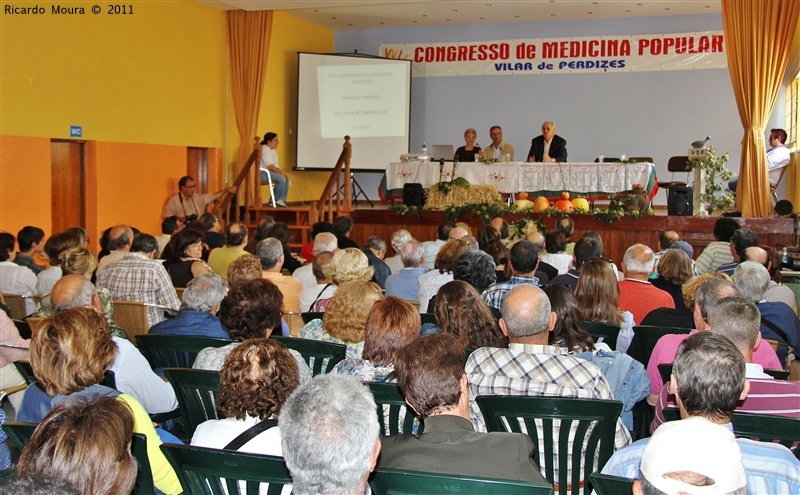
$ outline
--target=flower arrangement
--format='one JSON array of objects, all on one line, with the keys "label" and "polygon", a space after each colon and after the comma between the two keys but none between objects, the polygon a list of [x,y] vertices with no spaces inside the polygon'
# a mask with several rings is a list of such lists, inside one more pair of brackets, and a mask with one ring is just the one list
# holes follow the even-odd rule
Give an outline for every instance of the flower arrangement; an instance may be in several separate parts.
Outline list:
[{"label": "flower arrangement", "polygon": [[691,169],[699,168],[706,173],[705,186],[699,195],[699,200],[705,207],[705,211],[710,215],[716,210],[725,210],[730,206],[735,205],[735,192],[728,190],[727,184],[734,174],[725,165],[729,158],[729,154],[725,153],[722,157],[717,158],[715,148],[712,146],[707,148],[704,156],[691,158],[689,162]]}]

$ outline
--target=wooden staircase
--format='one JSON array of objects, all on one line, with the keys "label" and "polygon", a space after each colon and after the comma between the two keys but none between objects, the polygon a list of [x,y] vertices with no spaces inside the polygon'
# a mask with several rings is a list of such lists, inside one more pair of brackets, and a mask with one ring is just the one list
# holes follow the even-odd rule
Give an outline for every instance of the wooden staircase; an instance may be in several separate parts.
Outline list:
[{"label": "wooden staircase", "polygon": [[238,188],[235,194],[226,193],[214,210],[217,216],[224,219],[227,224],[231,222],[242,222],[247,226],[250,233],[254,232],[260,221],[269,215],[277,222],[284,222],[293,232],[293,242],[289,244],[297,250],[300,246],[313,241],[310,237],[311,225],[322,220],[331,222],[338,216],[349,215],[352,210],[352,184],[350,180],[350,159],[352,151],[349,136],[345,136],[342,151],[319,199],[309,205],[290,205],[286,207],[273,207],[268,203],[264,203],[261,196],[260,163],[260,139],[256,137],[253,151],[232,184]]}]

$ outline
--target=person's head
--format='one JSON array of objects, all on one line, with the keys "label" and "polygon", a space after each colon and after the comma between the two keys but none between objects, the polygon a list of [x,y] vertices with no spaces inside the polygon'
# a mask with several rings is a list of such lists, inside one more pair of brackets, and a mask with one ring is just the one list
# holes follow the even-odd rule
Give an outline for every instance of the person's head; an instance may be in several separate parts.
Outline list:
[{"label": "person's head", "polygon": [[159,248],[157,240],[152,235],[144,233],[141,233],[135,236],[130,248],[130,252],[135,253],[141,253],[153,257],[157,253]]},{"label": "person's head", "polygon": [[85,275],[81,274],[64,274],[55,284],[51,292],[51,303],[55,314],[58,314],[68,309],[75,307],[86,307],[101,311],[101,303],[95,287]]},{"label": "person's head", "polygon": [[136,481],[137,463],[130,452],[130,446],[133,429],[133,415],[125,404],[111,397],[98,397],[90,399],[85,397],[72,398],[55,407],[44,417],[21,454],[17,470],[20,475],[49,476],[67,481],[84,495],[115,495],[132,492]]},{"label": "person's head", "polygon": [[391,237],[391,244],[392,248],[397,255],[399,255],[403,245],[413,239],[411,235],[406,229],[401,229],[394,232]]},{"label": "person's head", "polygon": [[174,215],[163,219],[161,229],[163,234],[167,235],[171,235],[175,233],[179,228],[179,224],[178,217]]},{"label": "person's head", "polygon": [[394,296],[390,296],[376,301],[367,314],[363,354],[363,358],[375,363],[392,364],[395,360],[398,351],[419,336],[421,324],[419,312],[409,302]]},{"label": "person's head", "polygon": [[443,285],[437,292],[434,313],[438,325],[442,333],[449,334],[456,338],[463,349],[476,349],[482,347],[505,347],[503,335],[498,324],[487,305],[482,301],[480,295],[475,288],[466,282],[458,280],[454,280]]},{"label": "person's head", "polygon": [[641,457],[639,480],[634,482],[633,491],[634,495],[679,495],[701,493],[709,493],[725,495],[747,495],[747,481],[740,450],[733,433],[725,427],[714,423],[703,417],[692,417],[679,421],[671,421],[660,426],[654,433],[645,447]]},{"label": "person's head", "polygon": [[500,233],[501,239],[508,239],[510,236],[510,225],[501,217],[496,217],[491,221],[490,225],[494,228]]},{"label": "person's head", "polygon": [[228,266],[227,277],[228,283],[231,287],[241,282],[261,278],[262,275],[261,262],[258,257],[248,253],[237,258]]},{"label": "person's head", "polygon": [[563,233],[558,230],[553,229],[546,232],[545,236],[545,240],[547,252],[551,254],[562,253],[565,251],[568,240]]},{"label": "person's head", "polygon": [[692,269],[692,260],[685,252],[679,249],[668,249],[662,256],[659,261],[657,267],[658,275],[669,282],[678,285],[682,285],[691,278],[693,274]]},{"label": "person's head", "polygon": [[732,253],[741,258],[746,248],[758,245],[758,238],[756,233],[749,229],[745,228],[738,228],[733,234],[730,240],[730,242]]},{"label": "person's head", "polygon": [[225,245],[231,247],[239,247],[247,244],[248,234],[247,227],[241,223],[235,222],[229,224],[225,230]]},{"label": "person's head", "polygon": [[279,240],[284,247],[289,245],[293,240],[293,235],[286,223],[282,222],[276,222],[269,230],[267,233],[267,238],[274,238]]},{"label": "person's head", "polygon": [[711,277],[706,280],[697,290],[695,294],[695,300],[693,316],[696,329],[703,330],[708,328],[707,317],[708,319],[708,311],[716,305],[722,298],[735,296],[742,297],[736,286],[729,280],[715,277]]},{"label": "person's head", "polygon": [[326,267],[331,264],[334,254],[329,251],[324,251],[316,254],[312,262],[312,273],[319,284],[327,280]]},{"label": "person's head", "polygon": [[199,217],[198,221],[202,222],[204,228],[206,232],[221,232],[222,230],[219,219],[212,213],[205,213]]},{"label": "person's head", "polygon": [[293,490],[299,495],[324,494],[364,494],[366,478],[375,466],[380,450],[379,432],[380,428],[376,412],[376,404],[368,388],[352,377],[335,373],[317,376],[297,388],[283,406],[279,419],[284,458],[293,480]]},{"label": "person's head", "polygon": [[702,285],[710,278],[720,278],[730,282],[731,280],[729,276],[725,274],[717,272],[709,272],[711,273],[702,274],[692,278],[685,282],[681,287],[684,303],[687,308],[694,311],[696,293]]},{"label": "person's head", "polygon": [[594,350],[594,343],[591,335],[584,330],[582,322],[583,318],[575,297],[568,286],[560,284],[551,284],[543,289],[550,302],[552,311],[556,313],[557,317],[555,326],[549,337],[549,342],[572,351],[579,352]]},{"label": "person's head", "polygon": [[659,245],[661,250],[665,250],[669,248],[672,244],[681,239],[678,233],[674,231],[660,231],[658,238]]},{"label": "person's head", "polygon": [[473,286],[480,293],[481,293],[496,282],[495,262],[491,256],[480,250],[470,249],[461,254],[456,261],[453,271],[453,276],[454,280],[461,280],[466,282]]},{"label": "person's head", "polygon": [[545,250],[546,246],[545,237],[538,230],[534,230],[526,235],[525,239],[531,242],[536,248],[538,254]]},{"label": "person's head", "polygon": [[82,227],[71,227],[63,231],[70,235],[76,235],[80,240],[79,244],[82,248],[86,249],[88,245],[89,239],[89,234],[87,230]]},{"label": "person's head", "polygon": [[366,255],[358,249],[354,248],[346,248],[336,252],[324,272],[327,278],[335,284],[340,286],[348,282],[359,280],[362,281],[370,281],[374,273],[374,268],[369,265],[369,261]]},{"label": "person's head", "polygon": [[469,243],[462,239],[451,239],[441,247],[437,254],[434,266],[441,273],[445,273],[452,272],[455,266],[456,261],[461,254],[470,249]]},{"label": "person's head", "polygon": [[673,242],[669,249],[676,250],[680,250],[684,252],[688,256],[690,260],[692,259],[694,254],[694,250],[692,246],[687,242],[682,240],[677,241]]},{"label": "person's head", "polygon": [[527,240],[520,240],[512,246],[509,257],[509,261],[514,274],[517,275],[528,275],[533,276],[539,263],[538,250],[533,243]]},{"label": "person's head", "polygon": [[449,239],[461,239],[469,236],[469,232],[466,228],[459,226],[454,227],[456,228],[451,229],[448,235]]},{"label": "person's head", "polygon": [[778,128],[774,129],[771,129],[769,139],[769,143],[772,147],[781,145],[786,143],[787,138],[787,134],[785,130]]},{"label": "person's head", "polygon": [[743,256],[741,261],[753,261],[763,265],[765,268],[769,269],[768,266],[770,262],[770,258],[767,251],[763,247],[757,246],[750,246],[744,250]]},{"label": "person's head", "polygon": [[355,343],[364,341],[367,316],[374,303],[383,298],[382,291],[378,285],[368,281],[356,280],[339,286],[324,314],[323,321],[323,328],[330,336],[346,342]]},{"label": "person's head", "polygon": [[[49,237],[45,243],[44,251],[50,261],[51,265],[56,265],[60,264],[59,255],[67,249],[80,246],[81,244],[80,238],[77,234],[73,233],[62,232]],[[125,243],[124,250],[129,249],[130,240]]]},{"label": "person's head", "polygon": [[759,247],[764,250],[767,256],[767,262],[762,264],[768,269],[771,279],[779,284],[783,284],[783,278],[781,272],[781,254],[774,247],[763,245]]},{"label": "person's head", "polygon": [[264,136],[260,144],[268,146],[271,149],[276,149],[279,143],[278,135],[273,132],[267,132]]},{"label": "person's head", "polygon": [[331,223],[326,221],[315,222],[311,227],[311,238],[315,240],[319,234],[324,232],[329,233],[333,233],[333,227]]},{"label": "person's head", "polygon": [[500,326],[511,342],[522,342],[548,344],[548,333],[553,330],[557,319],[556,314],[551,311],[551,306],[547,295],[539,288],[531,284],[523,284],[516,287],[509,292],[504,300],[500,322]]},{"label": "person's head", "polygon": [[57,394],[68,395],[98,383],[103,379],[105,370],[110,366],[117,352],[117,345],[112,339],[106,319],[91,308],[75,307],[43,320],[31,339],[30,348],[30,363],[39,382],[47,394],[53,396]]},{"label": "person's head", "polygon": [[370,236],[367,240],[365,246],[365,250],[370,250],[376,256],[380,259],[383,259],[386,253],[386,244],[382,237],[378,236]]},{"label": "person's head", "polygon": [[270,216],[266,216],[260,220],[256,229],[254,236],[255,241],[258,242],[268,237],[267,233],[275,223],[274,218]]},{"label": "person's head", "polygon": [[183,309],[205,313],[216,314],[220,304],[227,292],[227,288],[224,282],[220,276],[214,273],[205,273],[196,277],[189,282],[183,294],[181,308]]},{"label": "person's head", "polygon": [[500,126],[495,125],[490,128],[490,137],[494,146],[496,147],[500,145],[503,139],[502,130]]},{"label": "person's head", "polygon": [[184,229],[174,236],[174,241],[173,262],[178,262],[182,258],[189,258],[198,259],[202,257],[203,251],[203,235],[194,230]]},{"label": "person's head", "polygon": [[582,267],[575,292],[575,296],[585,321],[603,322],[618,325],[622,322],[623,316],[619,306],[619,287],[616,273],[610,261],[603,258],[590,258],[585,261]]},{"label": "person's head", "polygon": [[437,231],[437,235],[439,240],[445,241],[449,239],[449,234],[452,229],[456,227],[456,225],[453,221],[445,220],[438,225]]},{"label": "person's head", "polygon": [[749,301],[757,303],[762,301],[769,287],[771,278],[766,268],[761,264],[754,261],[745,261],[736,266],[733,276],[733,280],[742,296]]},{"label": "person's head", "polygon": [[257,279],[238,283],[233,286],[221,303],[219,314],[220,322],[234,341],[240,342],[253,338],[269,337],[273,329],[281,324],[281,306],[283,302],[283,295],[275,284],[265,279]]},{"label": "person's head", "polygon": [[552,122],[548,121],[543,123],[541,129],[542,131],[542,135],[547,142],[551,141],[555,134],[556,130],[556,125]]},{"label": "person's head", "polygon": [[708,309],[707,321],[712,333],[723,335],[731,340],[749,362],[752,351],[760,341],[760,313],[755,304],[740,297],[726,297],[721,299]]},{"label": "person's head", "polygon": [[622,268],[626,275],[630,274],[635,275],[648,275],[653,271],[655,258],[652,249],[640,242],[629,247],[624,254]]},{"label": "person's head", "polygon": [[354,225],[354,222],[352,218],[348,216],[338,216],[334,221],[332,225],[333,227],[333,231],[337,236],[348,237],[352,230]]},{"label": "person's head", "polygon": [[734,233],[739,227],[739,223],[734,218],[728,217],[720,217],[715,223],[713,229],[713,234],[715,239],[720,242],[730,242],[731,239]]},{"label": "person's head", "polygon": [[603,252],[601,244],[594,239],[585,237],[581,237],[575,244],[573,252],[575,259],[575,267],[580,270],[586,259],[602,257]]},{"label": "person's head", "polygon": [[424,266],[425,261],[424,256],[424,250],[422,244],[415,240],[411,240],[404,245],[401,249],[400,255],[404,268],[415,268]]},{"label": "person's head", "polygon": [[25,226],[18,232],[17,237],[20,252],[25,253],[40,247],[44,238],[44,231],[38,227],[30,226]]},{"label": "person's head", "polygon": [[480,249],[486,251],[489,246],[493,246],[500,243],[501,239],[500,232],[491,225],[483,225],[478,229],[477,238]]},{"label": "person's head", "polygon": [[180,178],[178,183],[180,192],[183,196],[187,198],[191,198],[195,192],[197,187],[195,181],[192,177],[188,176],[184,176]]},{"label": "person's head", "polygon": [[474,146],[477,138],[477,133],[475,129],[471,128],[467,128],[464,132],[464,136],[465,142],[467,146]]},{"label": "person's head", "polygon": [[581,239],[589,239],[593,240],[598,243],[601,251],[600,257],[605,255],[602,239],[598,232],[594,230],[588,230],[581,235]]},{"label": "person's head", "polygon": [[280,241],[274,238],[266,238],[258,243],[256,249],[256,254],[260,261],[263,270],[270,271],[280,271],[283,264],[283,248]]},{"label": "person's head", "polygon": [[561,216],[556,222],[555,227],[558,231],[562,233],[567,240],[571,237],[574,231],[574,221],[568,216]]},{"label": "person's head", "polygon": [[400,350],[394,367],[398,385],[407,403],[422,419],[457,407],[462,397],[468,399],[468,387],[464,370],[465,362],[465,354],[460,344],[452,336],[445,334],[436,334],[421,337]]},{"label": "person's head", "polygon": [[130,226],[124,225],[118,225],[110,229],[109,234],[108,249],[111,251],[129,249],[134,239],[134,233]]},{"label": "person's head", "polygon": [[97,266],[97,260],[93,253],[87,249],[77,246],[63,251],[59,254],[60,264],[63,275],[76,274],[83,275],[90,279]]},{"label": "person's head", "polygon": [[2,484],[2,488],[9,493],[29,495],[82,495],[82,493],[70,483],[66,480],[51,476],[29,473],[24,475],[18,475],[6,481]]},{"label": "person's head", "polygon": [[313,253],[315,256],[320,253],[327,251],[333,253],[338,250],[338,241],[335,235],[330,232],[321,232],[314,237],[313,249]]},{"label": "person's head", "polygon": [[248,416],[265,420],[273,416],[278,416],[283,405],[299,384],[298,367],[296,361],[292,355],[282,344],[264,337],[248,339],[236,346],[227,356],[221,369],[219,388],[216,396],[217,410],[226,417],[244,420]]}]

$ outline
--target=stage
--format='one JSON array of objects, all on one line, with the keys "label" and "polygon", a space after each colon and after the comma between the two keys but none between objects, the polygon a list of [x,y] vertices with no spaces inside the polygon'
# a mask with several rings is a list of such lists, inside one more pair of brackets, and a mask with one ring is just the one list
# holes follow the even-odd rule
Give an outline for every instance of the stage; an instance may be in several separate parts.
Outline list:
[{"label": "stage", "polygon": [[[682,238],[693,246],[695,259],[709,243],[713,241],[713,227],[718,217],[707,217],[669,216],[657,214],[636,219],[626,218],[615,221],[609,225],[599,221],[588,215],[571,215],[575,223],[575,233],[572,239],[577,239],[585,230],[595,230],[601,235],[607,256],[619,264],[627,247],[638,242],[645,243],[655,251],[658,247],[658,232],[666,230],[678,231]],[[407,229],[416,240],[425,241],[436,239],[438,224],[447,218],[442,212],[422,212],[419,219],[409,214],[402,216],[376,205],[374,209],[357,208],[350,215],[356,223],[350,237],[363,247],[368,237],[374,235],[381,236],[387,242],[388,250],[387,256],[393,255],[390,243],[392,233],[399,229]],[[792,235],[796,228],[797,219],[787,218],[759,219],[746,218],[736,218],[740,225],[757,232],[760,244],[771,245],[792,245]],[[471,214],[464,214],[459,220],[472,226],[474,236],[482,220]],[[557,217],[540,214],[528,214],[532,218],[540,218],[548,229],[553,228]],[[518,221],[521,215],[502,215],[509,222]]]}]

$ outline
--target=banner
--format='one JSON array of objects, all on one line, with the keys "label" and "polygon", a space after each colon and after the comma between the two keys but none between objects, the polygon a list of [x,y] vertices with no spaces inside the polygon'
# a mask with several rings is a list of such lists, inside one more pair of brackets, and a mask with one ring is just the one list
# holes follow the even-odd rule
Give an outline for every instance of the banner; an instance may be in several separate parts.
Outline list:
[{"label": "banner", "polygon": [[584,37],[425,44],[380,44],[380,55],[388,58],[412,60],[412,76],[421,77],[485,75],[501,75],[624,72],[727,68],[723,31],[672,34]]}]

